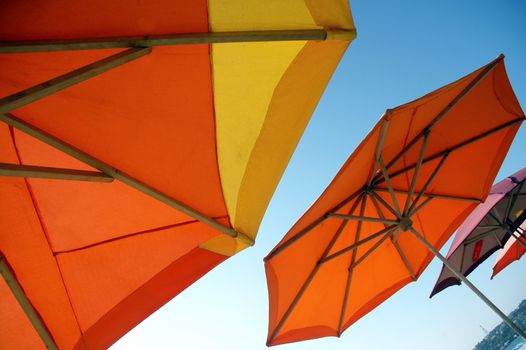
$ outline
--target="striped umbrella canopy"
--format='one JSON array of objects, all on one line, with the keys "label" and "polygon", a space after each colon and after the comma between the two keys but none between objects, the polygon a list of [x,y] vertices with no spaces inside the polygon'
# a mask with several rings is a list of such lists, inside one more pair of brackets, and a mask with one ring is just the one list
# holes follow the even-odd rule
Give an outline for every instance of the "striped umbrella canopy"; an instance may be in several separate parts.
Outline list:
[{"label": "striped umbrella canopy", "polygon": [[0,13],[0,258],[0,345],[12,349],[105,349],[134,326],[226,258],[253,244],[262,216],[289,159],[333,71],[356,33],[347,1],[281,0],[277,1],[237,0],[82,1],[36,0],[30,2],[3,0]]},{"label": "striped umbrella canopy", "polygon": [[[523,168],[493,186],[487,199],[476,207],[470,215],[458,229],[452,244],[446,257],[454,267],[466,277],[495,252],[504,247],[509,238],[513,236],[518,236],[517,229],[526,219],[526,180],[526,168]],[[433,289],[430,297],[453,285],[459,285],[462,281],[443,265],[441,272]]]},{"label": "striped umbrella canopy", "polygon": [[524,223],[517,229],[518,237],[511,237],[507,242],[503,249],[499,250],[498,254],[493,267],[492,279],[505,268],[515,261],[519,260],[526,252],[526,223]]},{"label": "striped umbrella canopy", "polygon": [[[438,251],[478,203],[485,199],[516,132],[525,117],[509,83],[501,57],[457,81],[404,105],[388,110],[348,159],[325,191],[265,259],[269,298],[269,324],[267,345],[273,345],[328,336],[339,336],[349,327],[407,284],[417,280],[434,256],[445,259]],[[505,315],[486,299],[487,303],[505,319]],[[525,339],[525,334],[508,320]]]}]

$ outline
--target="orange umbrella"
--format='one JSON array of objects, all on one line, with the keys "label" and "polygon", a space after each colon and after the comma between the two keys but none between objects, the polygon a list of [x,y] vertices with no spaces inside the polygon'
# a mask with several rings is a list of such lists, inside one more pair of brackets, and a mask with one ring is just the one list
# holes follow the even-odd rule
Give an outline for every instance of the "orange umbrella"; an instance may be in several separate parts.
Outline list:
[{"label": "orange umbrella", "polygon": [[[272,345],[327,336],[339,336],[347,328],[407,284],[418,279],[435,254],[443,259],[438,251],[476,205],[486,197],[515,134],[525,117],[508,81],[501,56],[489,64],[457,81],[414,101],[387,111],[366,138],[349,158],[326,190],[265,259],[270,305],[268,345]],[[470,287],[476,288],[465,280]]]},{"label": "orange umbrella", "polygon": [[509,265],[515,261],[519,260],[526,252],[526,222],[518,228],[516,232],[518,237],[513,236],[509,239],[504,247],[499,252],[493,267],[493,272],[491,278],[492,279],[500,272]]},{"label": "orange umbrella", "polygon": [[308,0],[261,1],[257,0],[62,1],[58,0],[6,1],[0,7],[0,269],[0,348],[103,349],[219,263],[254,243],[257,229],[274,190],[322,92],[355,33],[348,0],[332,0],[321,3]]}]

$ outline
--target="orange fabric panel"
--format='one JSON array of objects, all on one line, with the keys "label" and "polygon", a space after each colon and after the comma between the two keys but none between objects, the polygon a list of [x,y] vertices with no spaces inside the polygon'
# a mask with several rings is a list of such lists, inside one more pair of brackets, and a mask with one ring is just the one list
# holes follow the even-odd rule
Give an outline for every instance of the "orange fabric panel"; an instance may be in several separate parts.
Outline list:
[{"label": "orange fabric panel", "polygon": [[[105,349],[147,317],[177,295],[220,263],[227,259],[225,255],[217,254],[199,248],[194,248],[179,258],[175,259],[162,269],[153,274],[150,279],[107,310],[96,322],[87,328],[83,328],[84,335],[83,344],[80,340],[74,349],[83,349],[83,345],[90,349]],[[118,282],[108,284],[104,284],[105,288],[109,287],[113,293],[113,286],[120,284],[133,272],[122,271],[114,275]],[[140,264],[146,262],[149,253],[149,259],[156,260],[160,257],[149,249],[147,253],[143,254],[144,258],[136,262],[133,271],[142,270]],[[85,294],[84,291],[78,289],[79,284],[89,283],[89,279],[73,281],[68,287],[73,289],[73,295],[77,292]],[[96,295],[92,295],[88,298],[84,295],[83,302],[90,301],[96,308],[100,302],[100,289]],[[71,260],[60,258],[65,270],[75,269],[69,265],[75,263],[75,257]],[[93,314],[94,310],[87,310],[87,305],[83,305],[83,310]],[[92,259],[80,263],[86,267],[87,262],[93,263]],[[105,275],[105,272],[95,270],[95,274]],[[177,250],[177,246],[171,244],[170,248]],[[189,235],[193,232],[185,232],[180,234]]]},{"label": "orange fabric panel", "polygon": [[0,28],[0,40],[32,40],[88,38],[147,35],[181,33],[208,32],[207,9],[207,0],[170,0],[140,1],[114,0],[110,1],[102,0],[77,1],[73,3],[67,0],[33,0],[29,2],[13,0],[3,0],[0,15],[0,20],[3,24]]},{"label": "orange fabric panel", "polygon": [[[74,308],[80,324],[83,330],[88,329],[105,313],[163,269],[190,251],[201,242],[216,236],[218,232],[200,223],[195,222],[176,227],[139,234],[122,239],[106,242],[83,249],[56,255]],[[102,291],[105,298],[100,298]]]},{"label": "orange fabric panel", "polygon": [[[377,233],[389,225],[377,222],[363,222],[358,238],[358,221],[345,221],[338,218],[322,218],[329,212],[345,215],[360,215],[362,208],[361,202],[351,214],[354,203],[361,200],[362,194],[339,209],[333,209],[355,193],[362,193],[372,175],[379,135],[385,123],[389,122],[381,154],[386,165],[418,135],[482,72],[483,68],[422,98],[388,111],[349,158],[327,189],[267,257],[266,266],[270,300],[269,341],[271,345],[338,334],[412,280],[412,272],[417,278],[432,260],[433,254],[410,232],[398,228],[392,237],[384,235],[372,239],[328,261],[319,263],[326,249],[330,255]],[[449,155],[426,191],[431,194],[482,199],[486,197],[520,123],[516,123],[481,139],[476,137],[508,122],[524,119],[524,115],[514,95],[500,59],[492,71],[483,78],[460,102],[432,127],[424,156],[424,160],[450,150]],[[473,209],[477,203],[435,197],[411,217],[413,227],[438,249],[442,246]],[[417,163],[423,140],[419,140],[388,170],[394,189],[409,192],[415,170],[400,171]],[[379,210],[368,194],[362,213],[365,217],[397,219],[384,204],[379,204]],[[417,192],[422,189],[440,162],[440,158],[425,162],[421,168],[415,188]],[[389,192],[373,190],[379,195],[378,203],[385,202],[390,208],[397,208]],[[402,193],[395,196],[399,207],[403,211],[408,194]],[[304,234],[304,230],[320,219],[323,222]],[[373,187],[387,188],[385,181],[373,182]],[[350,284],[347,303],[344,304],[347,280]],[[335,241],[331,248],[329,241],[334,237]]]},{"label": "orange fabric panel", "polygon": [[[207,45],[164,47],[155,48],[153,53],[15,111],[15,115],[44,130],[70,144],[192,207],[210,216],[215,217],[226,215],[216,162],[215,139],[215,127],[213,113],[209,54]],[[32,58],[16,59],[15,55],[1,55],[0,64],[6,68],[0,93],[5,93],[8,86],[13,85],[20,89],[47,79],[52,71],[55,76],[110,54],[103,51],[34,54]]]},{"label": "orange fabric panel", "polygon": [[[80,332],[78,327],[66,293],[56,261],[50,249],[36,212],[24,179],[7,177],[0,177],[0,250],[5,256],[16,275],[17,279],[35,308],[41,315],[46,325],[53,335],[55,341],[60,348],[71,349],[80,337]],[[0,162],[11,163],[17,163],[17,158],[11,140],[10,133],[6,125],[0,125]],[[16,348],[20,341],[26,341],[15,338],[6,339],[2,337],[3,343],[7,348]],[[25,320],[18,329],[24,329]],[[13,322],[17,319],[10,319],[7,323]],[[18,312],[10,314],[18,317]],[[29,335],[27,341],[33,336]],[[12,347],[10,341],[14,342]]]},{"label": "orange fabric panel", "polygon": [[[103,183],[38,179],[27,179],[53,251],[57,252],[75,249],[139,232],[176,225],[193,219],[154,199],[141,193],[118,181],[110,183]],[[88,166],[41,142],[21,132],[14,131],[14,139],[22,164],[89,170],[93,170]]]},{"label": "orange fabric panel", "polygon": [[[61,349],[105,349],[134,326],[227,257],[196,247],[220,233],[120,183],[93,183],[35,179],[0,178],[0,248],[12,265],[24,289]],[[17,110],[13,114],[100,160],[209,216],[217,218],[225,226],[229,226],[218,174],[215,143],[215,130],[209,49],[207,45],[156,47],[151,54]],[[150,2],[102,1],[65,2],[61,0],[37,1],[29,3],[10,1],[2,3],[0,40],[84,39],[88,38],[202,32],[208,32],[207,1],[154,1]],[[0,55],[0,96],[7,96],[113,54],[121,50],[96,50],[89,51]],[[85,165],[21,133],[14,132],[18,155],[14,151],[13,139],[6,126],[0,125],[0,162],[36,165],[88,169]],[[13,341],[21,341],[19,331]]]}]

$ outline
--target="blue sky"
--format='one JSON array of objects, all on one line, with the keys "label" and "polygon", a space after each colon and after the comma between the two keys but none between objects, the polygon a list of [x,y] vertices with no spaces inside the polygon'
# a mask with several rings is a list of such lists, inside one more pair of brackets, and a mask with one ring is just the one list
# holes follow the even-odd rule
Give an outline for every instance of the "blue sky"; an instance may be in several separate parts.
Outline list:
[{"label": "blue sky", "polygon": [[[526,2],[518,0],[472,1],[386,1],[352,0],[351,5],[358,35],[345,55],[325,92],[274,196],[261,226],[256,245],[227,260],[134,329],[114,345],[113,349],[265,349],[268,303],[263,258],[327,186],[343,163],[374,125],[385,110],[412,100],[455,80],[489,62],[503,52],[506,56],[505,63],[509,78],[520,103],[526,108]],[[449,288],[432,299],[428,298],[442,265],[435,259],[416,283],[410,284],[352,326],[339,338],[328,338],[280,346],[276,349],[354,349],[367,350],[390,349],[471,349],[485,334],[482,328],[490,330],[500,322],[497,316],[465,286]],[[490,282],[493,256],[470,275],[470,280],[507,314],[526,296],[526,258],[512,265]],[[522,126],[497,177],[496,182],[526,165],[526,126]],[[449,241],[441,251],[445,254],[449,247]]]}]

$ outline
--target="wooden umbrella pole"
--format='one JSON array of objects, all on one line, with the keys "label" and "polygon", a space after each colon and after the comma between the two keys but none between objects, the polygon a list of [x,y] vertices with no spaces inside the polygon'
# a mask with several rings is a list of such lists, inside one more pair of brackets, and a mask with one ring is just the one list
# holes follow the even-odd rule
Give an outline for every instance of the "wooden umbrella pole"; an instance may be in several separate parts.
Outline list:
[{"label": "wooden umbrella pole", "polygon": [[408,229],[414,234],[416,238],[420,240],[435,256],[439,258],[446,267],[458,278],[463,282],[485,303],[509,326],[521,337],[526,340],[526,333],[522,330],[506,315],[495,305],[477,288],[461,273],[455,269],[443,255],[429,242],[417,231],[412,227]]},{"label": "wooden umbrella pole", "polygon": [[16,299],[43,342],[47,349],[56,350],[57,347],[53,339],[36,310],[34,308],[26,296],[22,288],[16,279],[13,272],[7,263],[4,256],[0,253],[0,273]]}]

